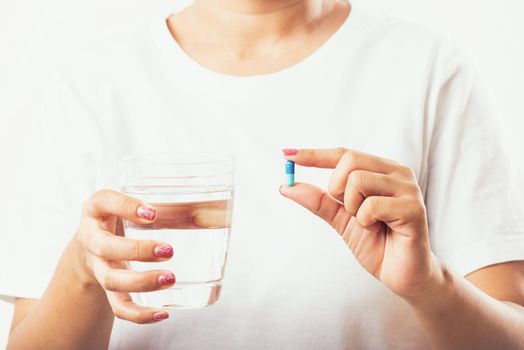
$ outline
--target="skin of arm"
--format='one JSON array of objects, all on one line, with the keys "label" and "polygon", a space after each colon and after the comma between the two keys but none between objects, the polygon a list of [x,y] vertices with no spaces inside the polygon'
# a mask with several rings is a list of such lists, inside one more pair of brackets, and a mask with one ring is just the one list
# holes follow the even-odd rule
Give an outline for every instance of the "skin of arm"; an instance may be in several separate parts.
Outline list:
[{"label": "skin of arm", "polygon": [[39,300],[31,299],[17,299],[14,312],[9,341],[8,349],[43,349],[47,348],[66,349],[103,349],[107,348],[114,317],[105,292],[101,287],[91,283],[82,271],[81,263],[78,258],[81,254],[74,254],[80,250],[73,241],[66,250],[61,258],[51,282],[43,297]]},{"label": "skin of arm", "polygon": [[326,221],[339,233],[361,265],[390,289],[409,303],[433,348],[445,350],[454,349],[524,349],[524,261],[517,261],[489,266],[473,272],[464,278],[448,270],[431,251],[425,208],[415,175],[411,170],[395,162],[356,151],[340,148],[336,149],[318,149],[284,150],[285,158],[304,166],[334,169],[327,192],[307,183],[296,183],[294,187],[281,186],[281,194],[303,206]]},{"label": "skin of arm", "polygon": [[436,277],[426,292],[414,298],[407,300],[413,308],[428,338],[435,349],[524,349],[524,262],[519,261],[493,265],[476,271],[463,278],[448,271],[443,267],[441,275]]}]

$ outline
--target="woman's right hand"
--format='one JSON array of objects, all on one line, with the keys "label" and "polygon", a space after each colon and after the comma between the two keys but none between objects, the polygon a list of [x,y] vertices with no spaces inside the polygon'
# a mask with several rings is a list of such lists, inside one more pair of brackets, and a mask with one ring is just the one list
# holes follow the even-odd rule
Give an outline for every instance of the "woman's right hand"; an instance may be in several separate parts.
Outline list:
[{"label": "woman's right hand", "polygon": [[102,190],[97,192],[88,200],[83,205],[81,222],[74,239],[77,252],[82,258],[82,266],[86,276],[87,284],[93,286],[99,286],[105,290],[114,315],[119,318],[137,323],[152,323],[168,318],[168,313],[164,310],[138,306],[134,304],[129,294],[131,292],[146,292],[170,288],[175,282],[175,277],[172,272],[165,270],[153,270],[142,272],[132,271],[127,268],[127,261],[158,262],[166,261],[173,256],[173,248],[166,243],[152,240],[136,240],[123,237],[122,220],[126,220],[139,224],[151,224],[156,218],[156,210],[139,200],[111,190]]}]

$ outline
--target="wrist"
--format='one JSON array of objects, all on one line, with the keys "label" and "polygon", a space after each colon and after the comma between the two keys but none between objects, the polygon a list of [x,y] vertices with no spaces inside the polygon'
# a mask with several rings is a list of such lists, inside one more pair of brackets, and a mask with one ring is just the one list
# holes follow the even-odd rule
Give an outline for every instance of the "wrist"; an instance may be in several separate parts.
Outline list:
[{"label": "wrist", "polygon": [[74,237],[68,245],[64,253],[64,256],[67,260],[67,264],[69,265],[72,276],[71,277],[77,284],[81,288],[86,290],[96,288],[101,288],[99,284],[88,265],[86,257],[83,249],[80,243]]},{"label": "wrist", "polygon": [[423,309],[427,310],[436,308],[439,309],[441,304],[445,304],[450,298],[452,296],[453,286],[455,282],[453,274],[448,269],[438,258],[432,255],[432,259],[430,272],[427,278],[416,294],[404,298],[410,305],[416,309]]}]

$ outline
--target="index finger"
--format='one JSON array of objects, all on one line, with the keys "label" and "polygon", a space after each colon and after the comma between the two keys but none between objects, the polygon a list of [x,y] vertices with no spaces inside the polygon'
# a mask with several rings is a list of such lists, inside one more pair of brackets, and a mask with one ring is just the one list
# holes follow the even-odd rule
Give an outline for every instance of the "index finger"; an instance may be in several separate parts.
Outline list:
[{"label": "index finger", "polygon": [[84,204],[84,212],[88,215],[97,219],[104,218],[108,216],[114,216],[133,222],[141,224],[150,223],[156,219],[156,210],[137,199],[112,190],[99,190],[87,201]]},{"label": "index finger", "polygon": [[347,172],[346,177],[352,170],[364,170],[387,174],[394,172],[398,166],[396,162],[366,153],[341,147],[340,148],[322,149],[302,149],[296,150],[291,154],[286,155],[286,150],[284,150],[284,158],[293,161],[297,164],[308,167],[327,168],[335,169],[335,172]]},{"label": "index finger", "polygon": [[293,161],[297,164],[303,166],[309,167],[326,168],[335,168],[338,163],[343,156],[348,150],[345,148],[339,147],[341,148],[319,149],[306,149],[292,150],[295,152],[287,152],[284,149],[284,157],[289,160]]}]

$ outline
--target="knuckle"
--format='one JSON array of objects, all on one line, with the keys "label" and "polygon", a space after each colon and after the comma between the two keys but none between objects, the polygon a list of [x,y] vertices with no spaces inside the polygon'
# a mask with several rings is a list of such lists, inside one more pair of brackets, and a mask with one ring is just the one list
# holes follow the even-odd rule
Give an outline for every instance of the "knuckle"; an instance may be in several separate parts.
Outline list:
[{"label": "knuckle", "polygon": [[142,253],[144,244],[145,243],[140,240],[136,240],[134,244],[133,258],[136,260],[143,260],[144,256]]},{"label": "knuckle", "polygon": [[149,248],[149,241],[145,241],[137,239],[126,239],[122,242],[123,244],[121,253],[122,255],[122,260],[131,261],[150,261],[153,257],[148,254],[148,250],[152,250],[150,251],[153,252],[153,248]]},{"label": "knuckle", "polygon": [[335,147],[335,152],[340,156],[342,157],[348,150],[347,148],[341,147],[337,147],[336,149]]},{"label": "knuckle", "polygon": [[136,211],[136,206],[137,206],[135,201],[133,198],[126,196],[123,201],[122,206],[123,212],[130,217],[134,215]]},{"label": "knuckle", "polygon": [[415,171],[411,168],[407,166],[401,165],[400,167],[399,165],[399,170],[400,174],[401,174],[409,179],[416,179],[416,175]]},{"label": "knuckle", "polygon": [[103,189],[95,192],[92,196],[86,203],[86,213],[90,214],[91,215],[96,214],[96,212],[101,210],[110,199],[112,192],[111,190]]},{"label": "knuckle", "polygon": [[357,212],[356,217],[358,223],[363,226],[367,226],[371,221],[372,213],[369,206],[366,206],[362,208]]},{"label": "knuckle", "polygon": [[416,198],[410,197],[412,198],[406,198],[405,207],[407,208],[407,212],[406,214],[412,219],[418,218],[425,217],[426,213],[426,209],[424,204],[422,200]]},{"label": "knuckle", "polygon": [[342,193],[342,192],[336,184],[332,182],[330,182],[328,186],[328,191],[331,195],[335,197],[339,197]]},{"label": "knuckle", "polygon": [[91,237],[90,239],[89,237],[89,249],[93,255],[100,257],[103,256],[103,249],[99,243]]},{"label": "knuckle", "polygon": [[407,168],[407,172],[410,178],[414,180],[418,179],[417,178],[417,175],[414,169],[413,169],[409,167]]},{"label": "knuckle", "polygon": [[97,206],[107,201],[107,200],[110,195],[111,191],[106,189],[102,189],[95,192],[91,199],[92,202]]},{"label": "knuckle", "polygon": [[414,207],[414,211],[417,216],[421,216],[421,215],[425,216],[426,214],[426,209],[425,205],[422,200],[418,199],[416,200],[415,201],[413,207]]},{"label": "knuckle", "polygon": [[108,189],[101,189],[95,192],[95,197],[100,197],[105,198],[109,196],[113,193],[113,191]]},{"label": "knuckle", "polygon": [[406,185],[406,193],[411,196],[413,197],[417,197],[419,195],[420,191],[420,189],[417,183],[411,182],[407,182]]},{"label": "knuckle", "polygon": [[348,182],[349,186],[353,187],[358,188],[362,187],[365,183],[365,174],[363,171],[359,170],[355,170],[350,173],[348,178]]},{"label": "knuckle", "polygon": [[313,160],[313,165],[315,166],[319,166],[322,156],[320,150],[316,149],[312,149],[314,150],[311,150],[311,156]]},{"label": "knuckle", "polygon": [[387,158],[381,158],[383,161],[393,166],[398,166],[402,164],[397,161],[393,159]]},{"label": "knuckle", "polygon": [[97,256],[100,256],[100,244],[99,244],[97,239],[95,239],[94,235],[90,234],[86,232],[83,236],[84,243],[89,251],[93,254]]},{"label": "knuckle", "polygon": [[89,235],[88,241],[89,249],[91,253],[99,257],[105,257],[109,256],[110,247],[106,246],[101,240],[97,238],[93,235]]},{"label": "knuckle", "polygon": [[369,198],[365,201],[367,201],[366,209],[370,210],[369,211],[374,213],[379,211],[380,209],[380,202],[377,198],[371,197],[373,198]]},{"label": "knuckle", "polygon": [[110,277],[107,273],[106,273],[102,275],[99,281],[99,282],[104,289],[108,291],[116,291],[116,286],[114,282],[114,279]]},{"label": "knuckle", "polygon": [[358,212],[358,208],[355,208],[355,205],[349,201],[345,201],[344,206],[345,211],[352,216],[353,216]]},{"label": "knuckle", "polygon": [[346,161],[350,164],[354,164],[358,162],[360,156],[358,153],[358,152],[351,150],[346,150],[343,156],[345,160]]}]

